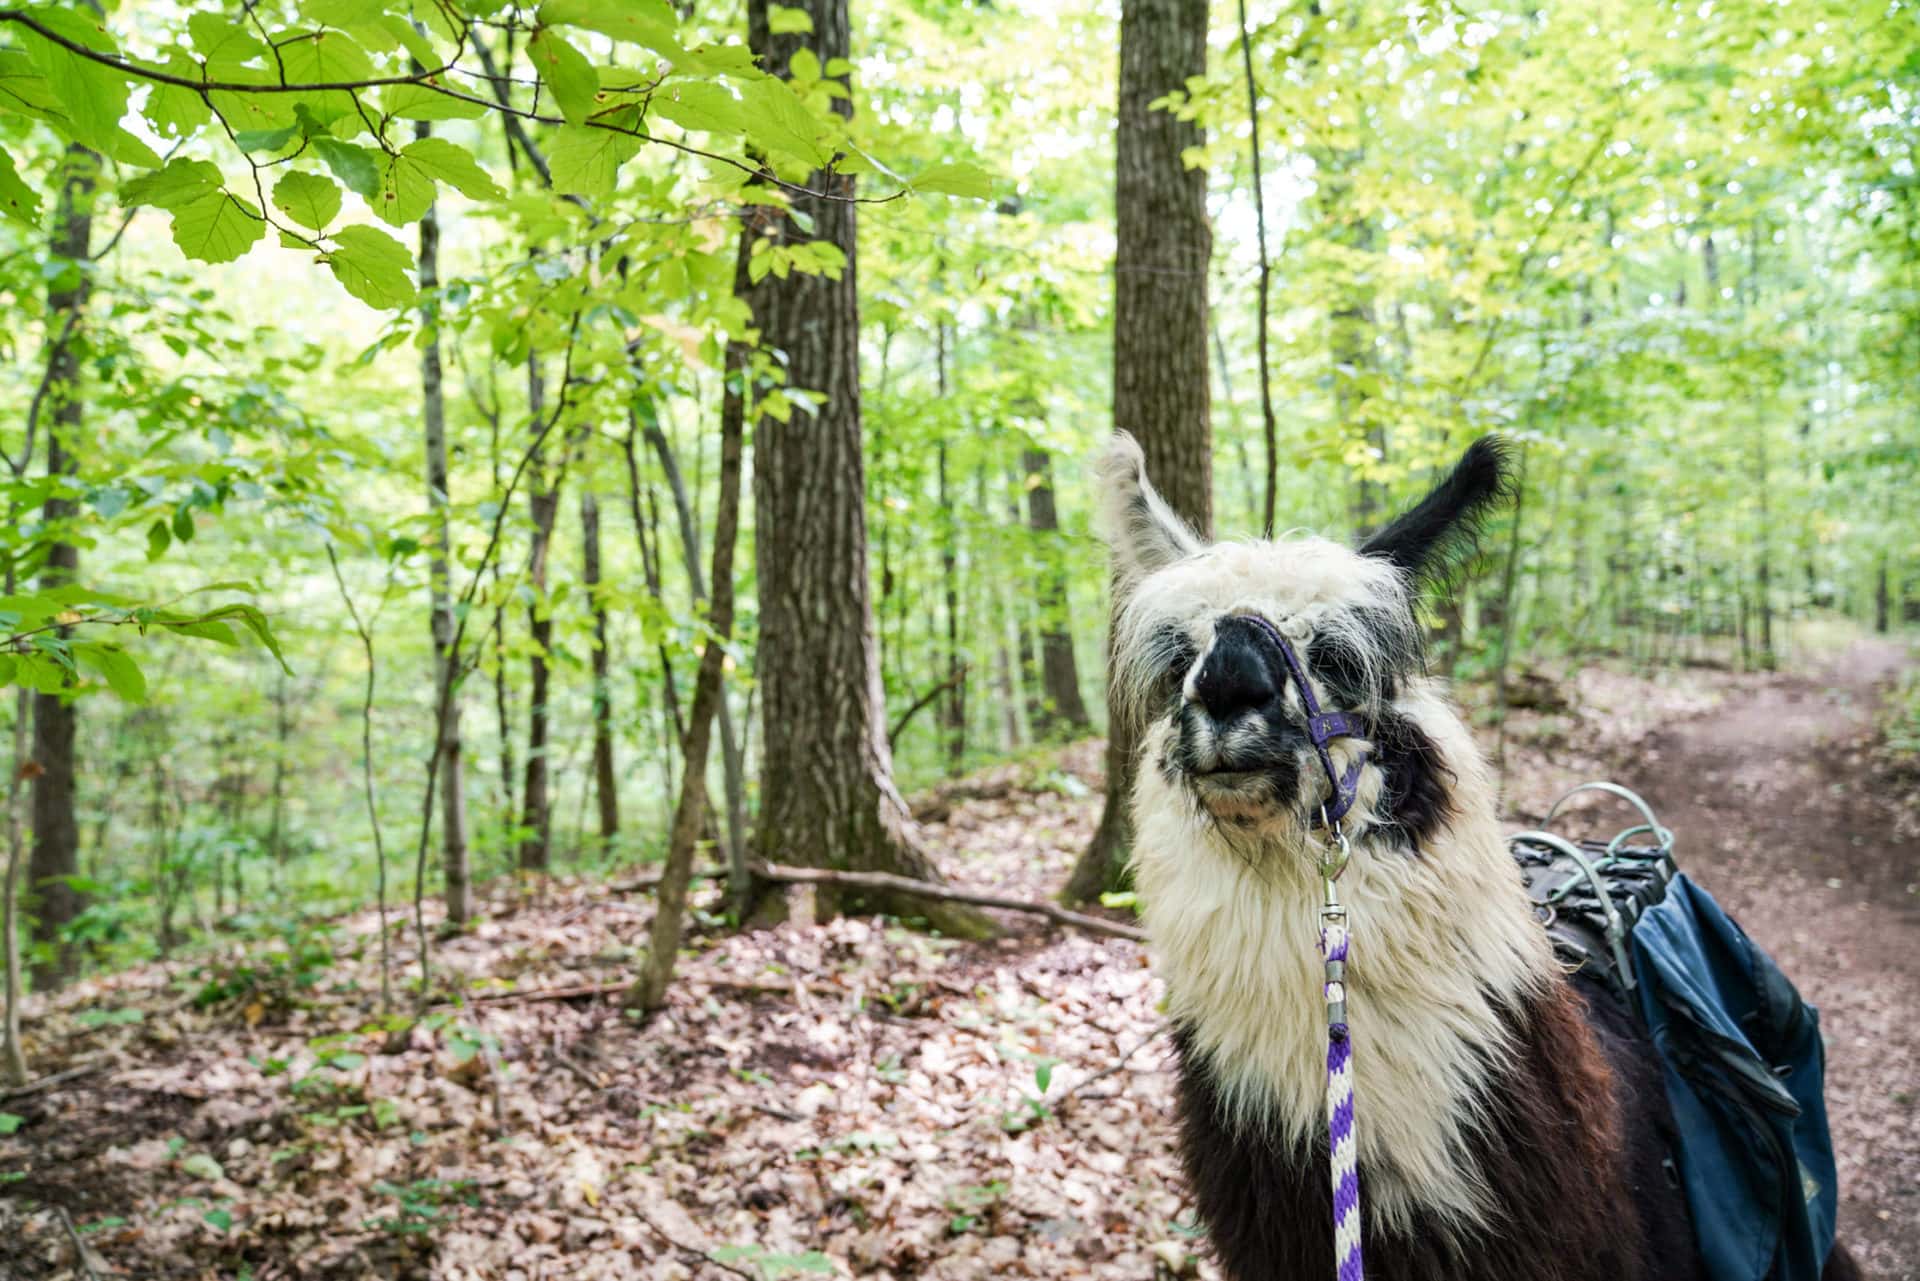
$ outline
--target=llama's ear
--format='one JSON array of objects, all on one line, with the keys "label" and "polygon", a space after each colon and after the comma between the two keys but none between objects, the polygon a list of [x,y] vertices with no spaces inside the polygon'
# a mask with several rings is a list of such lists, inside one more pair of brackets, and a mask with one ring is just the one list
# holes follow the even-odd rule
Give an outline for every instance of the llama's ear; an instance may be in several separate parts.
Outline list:
[{"label": "llama's ear", "polygon": [[1401,570],[1415,587],[1430,587],[1445,580],[1450,570],[1473,555],[1484,517],[1513,494],[1511,450],[1504,438],[1490,434],[1473,443],[1445,479],[1415,505],[1365,541],[1359,549],[1362,554],[1388,561]]},{"label": "llama's ear", "polygon": [[1204,544],[1158,495],[1146,478],[1144,454],[1136,440],[1126,432],[1117,432],[1096,466],[1103,530],[1112,550],[1116,569],[1121,582],[1128,587],[1169,564],[1202,550]]}]

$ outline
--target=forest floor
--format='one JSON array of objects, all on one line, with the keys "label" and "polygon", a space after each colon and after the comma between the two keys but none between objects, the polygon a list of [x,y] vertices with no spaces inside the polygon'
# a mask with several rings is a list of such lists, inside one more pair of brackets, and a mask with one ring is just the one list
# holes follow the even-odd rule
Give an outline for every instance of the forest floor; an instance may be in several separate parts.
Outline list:
[{"label": "forest floor", "polygon": [[[534,891],[501,886],[472,930],[434,949],[440,982],[457,975],[472,999],[421,1019],[379,1017],[378,929],[371,912],[302,934],[280,949],[253,945],[92,979],[31,1008],[27,1032],[41,1086],[0,1098],[0,1196],[0,1278],[442,1278],[535,1281],[746,1276],[1144,1278],[1204,1271],[1173,1148],[1171,1059],[1143,949],[1014,920],[1001,941],[965,945],[862,919],[697,936],[668,1010],[643,1026],[623,1016],[613,989],[629,976],[651,913],[645,891],[553,882]],[[1820,1005],[1829,1049],[1829,1099],[1843,1182],[1843,1234],[1882,1281],[1920,1279],[1920,777],[1896,771],[1873,746],[1879,685],[1910,659],[1898,645],[1862,640],[1816,672],[1762,677],[1690,668],[1648,679],[1590,666],[1562,686],[1579,712],[1526,712],[1512,721],[1504,755],[1511,816],[1532,822],[1566,785],[1603,775],[1642,789],[1680,838],[1680,857]],[[1060,884],[1097,818],[1100,751],[1083,743],[1042,761],[986,771],[919,798],[926,834],[955,882],[1039,898]],[[411,931],[392,932],[397,1002],[410,999]]]}]

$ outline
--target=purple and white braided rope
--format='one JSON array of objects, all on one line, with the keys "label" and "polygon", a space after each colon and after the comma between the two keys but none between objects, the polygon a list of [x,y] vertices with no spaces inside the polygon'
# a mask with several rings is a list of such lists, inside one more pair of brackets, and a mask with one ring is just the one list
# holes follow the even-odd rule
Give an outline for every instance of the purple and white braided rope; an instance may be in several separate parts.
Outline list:
[{"label": "purple and white braided rope", "polygon": [[1326,1093],[1329,1133],[1336,1281],[1363,1281],[1360,1197],[1354,1124],[1354,1098],[1350,1040],[1346,1023],[1344,969],[1350,940],[1343,911],[1330,905],[1321,932],[1321,947],[1326,969],[1324,992],[1328,1014],[1328,1046],[1326,1066]]}]

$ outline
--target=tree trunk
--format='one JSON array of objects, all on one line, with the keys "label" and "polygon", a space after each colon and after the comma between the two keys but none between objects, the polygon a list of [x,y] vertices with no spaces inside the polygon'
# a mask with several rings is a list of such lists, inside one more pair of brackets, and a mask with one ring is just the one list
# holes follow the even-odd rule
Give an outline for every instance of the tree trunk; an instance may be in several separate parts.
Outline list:
[{"label": "tree trunk", "polygon": [[[432,519],[429,567],[430,619],[435,691],[446,689],[455,627],[449,576],[450,527],[449,516],[450,493],[441,348],[438,324],[438,266],[439,226],[436,208],[430,207],[420,223],[418,272],[426,334],[421,363],[428,503]],[[464,781],[460,694],[457,685],[448,691],[438,725],[439,779],[442,795],[442,854],[448,920],[457,925],[466,923],[471,911],[471,871]],[[416,137],[429,137],[431,125],[423,121],[416,124]]]},{"label": "tree trunk", "polygon": [[[748,362],[741,344],[728,344],[721,416],[720,496],[716,519],[709,637],[701,654],[684,745],[685,764],[643,972],[628,996],[629,1006],[644,1010],[657,1009],[664,1001],[680,946],[697,839],[709,812],[706,779],[712,724],[724,701],[724,652],[731,635],[735,596],[733,563],[738,531]],[[736,294],[746,287],[751,231],[743,234],[736,267]]]},{"label": "tree trunk", "polygon": [[[717,707],[722,749],[723,786],[725,791],[729,894],[738,906],[744,904],[750,889],[745,846],[745,796],[744,761],[724,684]],[[655,418],[647,418],[641,427],[663,470],[674,505],[683,555],[696,608],[706,605],[708,597],[699,538],[699,524],[673,447]],[[746,350],[730,343],[725,363],[722,414],[727,413],[727,395],[744,394],[744,389],[734,386],[746,376]],[[735,288],[744,287],[747,279],[739,275]]]},{"label": "tree trunk", "polygon": [[[1199,127],[1151,104],[1206,72],[1207,0],[1122,0],[1118,133],[1116,145],[1116,277],[1114,355],[1114,425],[1139,439],[1153,483],[1173,509],[1205,536],[1211,532],[1211,450],[1207,347],[1207,293],[1211,235],[1207,220],[1205,174],[1187,167],[1182,155],[1204,141]],[[1064,894],[1069,901],[1088,901],[1119,880],[1131,846],[1130,804],[1139,728],[1126,724],[1110,699],[1106,802],[1098,829],[1071,876]]]},{"label": "tree trunk", "polygon": [[608,617],[601,591],[601,550],[599,512],[596,495],[589,489],[582,492],[581,507],[585,584],[591,604],[593,620],[592,675],[593,773],[600,835],[603,845],[610,847],[619,830],[618,792],[614,759],[608,641]]},{"label": "tree trunk", "polygon": [[[34,966],[35,986],[55,988],[74,974],[78,959],[61,935],[82,908],[82,897],[68,879],[78,876],[78,831],[74,809],[76,708],[67,693],[35,693],[33,704],[32,844],[28,879],[34,906],[34,941],[52,948],[49,960]],[[93,153],[76,145],[68,147],[50,251],[61,269],[48,293],[48,332],[61,335],[48,354],[47,382],[50,417],[46,471],[50,479],[75,474],[83,407],[80,391],[79,321],[88,300],[92,214],[98,159]],[[55,539],[47,545],[41,583],[49,589],[71,581],[78,571],[78,547],[61,536],[61,526],[76,515],[76,504],[56,489],[43,505],[43,520]]]},{"label": "tree trunk", "polygon": [[[945,627],[945,662],[947,687],[940,698],[937,717],[944,745],[948,774],[958,774],[965,756],[967,721],[967,683],[960,636],[961,621],[956,518],[950,487],[948,447],[943,439],[936,448],[937,498],[940,516],[942,587]],[[944,397],[944,365],[942,361],[942,393]]]},{"label": "tree trunk", "polygon": [[[544,459],[536,455],[529,463],[529,504],[532,527],[528,580],[531,593],[528,615],[533,648],[530,664],[528,751],[523,785],[522,834],[518,863],[523,870],[546,871],[551,865],[551,810],[549,796],[548,745],[549,647],[553,630],[546,592],[548,555],[558,506],[557,488],[546,470]],[[531,430],[538,434],[544,409],[544,385],[537,352],[529,355],[528,381]]]},{"label": "tree trunk", "polygon": [[1042,568],[1039,581],[1040,632],[1043,702],[1037,732],[1043,737],[1084,734],[1092,724],[1081,694],[1072,634],[1067,575],[1061,552],[1049,453],[1029,448],[1023,455],[1028,522],[1035,539]]},{"label": "tree trunk", "polygon": [[[819,393],[823,402],[812,412],[757,420],[754,476],[756,569],[760,592],[759,674],[769,732],[763,736],[762,809],[756,848],[764,861],[901,873],[920,879],[939,879],[892,777],[869,579],[862,442],[854,205],[843,200],[794,195],[790,205],[801,221],[768,207],[757,212],[743,234],[830,242],[846,257],[838,278],[822,275],[767,276],[747,294],[764,346],[785,353],[789,385]],[[768,72],[785,76],[792,55],[804,46],[828,67],[850,56],[848,0],[805,0],[811,32],[775,35],[769,29],[770,0],[749,0],[749,40]],[[980,935],[991,928],[986,917],[965,905],[921,903],[876,892],[822,894],[826,909],[860,906],[923,916],[945,931]],[[853,177],[823,170],[810,176],[806,186],[845,198],[855,194]]]},{"label": "tree trunk", "polygon": [[[3,898],[0,902],[0,946],[4,947],[5,980],[4,1025],[0,1030],[0,1078],[13,1085],[24,1084],[29,1076],[22,1041],[20,1017],[23,998],[19,936],[19,904],[18,883],[24,845],[19,806],[28,746],[27,730],[31,711],[30,692],[22,685],[15,692],[12,732],[12,750],[7,763],[7,848]],[[5,576],[8,595],[12,594],[14,576],[10,562]]]}]

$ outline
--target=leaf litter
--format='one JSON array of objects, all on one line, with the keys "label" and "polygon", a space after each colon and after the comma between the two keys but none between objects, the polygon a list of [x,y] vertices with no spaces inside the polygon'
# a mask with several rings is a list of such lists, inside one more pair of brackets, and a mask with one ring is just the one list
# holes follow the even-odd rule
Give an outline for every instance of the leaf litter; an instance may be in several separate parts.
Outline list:
[{"label": "leaf litter", "polygon": [[[1158,983],[1140,946],[1003,916],[1005,938],[965,944],[873,918],[807,923],[803,894],[792,922],[751,933],[696,933],[667,1008],[643,1024],[621,1011],[617,988],[633,975],[652,913],[647,894],[561,880],[534,887],[498,886],[469,930],[436,946],[435,967],[470,998],[420,1015],[379,1015],[377,926],[370,912],[343,919],[296,947],[225,946],[208,956],[92,978],[29,1008],[28,1048],[47,1088],[0,1100],[18,1128],[0,1135],[0,1276],[26,1278],[104,1277],[494,1280],[847,1276],[907,1278],[1212,1276],[1174,1150],[1175,1087]],[[942,785],[915,801],[928,840],[954,882],[1037,899],[1061,885],[1099,816],[1102,749],[1092,741]],[[1706,714],[1746,679],[1702,670],[1647,680],[1592,666],[1567,681],[1585,714],[1521,711],[1510,721],[1506,779],[1517,819],[1534,820],[1560,788],[1641,752],[1659,727]],[[390,921],[397,977],[410,975],[411,929]],[[69,1215],[91,1256],[84,1267],[60,1216]],[[704,887],[695,903],[718,911],[717,887]]]}]

